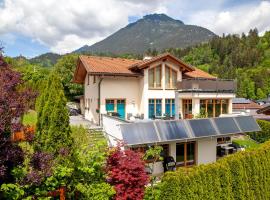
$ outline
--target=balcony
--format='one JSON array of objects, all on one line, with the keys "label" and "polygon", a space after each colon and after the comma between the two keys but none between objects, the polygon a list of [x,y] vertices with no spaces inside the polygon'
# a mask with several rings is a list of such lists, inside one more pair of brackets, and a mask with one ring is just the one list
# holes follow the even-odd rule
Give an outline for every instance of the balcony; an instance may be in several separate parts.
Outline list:
[{"label": "balcony", "polygon": [[179,92],[204,92],[223,93],[235,93],[237,88],[237,84],[235,80],[219,79],[208,79],[196,78],[194,79],[183,79],[182,82],[178,82],[177,84],[177,88]]}]

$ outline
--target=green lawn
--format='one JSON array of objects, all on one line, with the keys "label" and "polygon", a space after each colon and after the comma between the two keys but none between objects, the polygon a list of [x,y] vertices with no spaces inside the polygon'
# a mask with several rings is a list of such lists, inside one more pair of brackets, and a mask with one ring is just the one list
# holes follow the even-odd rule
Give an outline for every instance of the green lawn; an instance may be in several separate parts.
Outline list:
[{"label": "green lawn", "polygon": [[31,109],[28,113],[23,116],[23,123],[24,125],[28,125],[32,126],[36,124],[37,120],[37,115],[36,111],[32,110]]},{"label": "green lawn", "polygon": [[235,139],[234,138],[233,143],[240,146],[241,147],[247,148],[248,149],[252,148],[256,148],[260,146],[260,144],[256,143],[256,142],[248,137],[246,137],[242,139]]}]

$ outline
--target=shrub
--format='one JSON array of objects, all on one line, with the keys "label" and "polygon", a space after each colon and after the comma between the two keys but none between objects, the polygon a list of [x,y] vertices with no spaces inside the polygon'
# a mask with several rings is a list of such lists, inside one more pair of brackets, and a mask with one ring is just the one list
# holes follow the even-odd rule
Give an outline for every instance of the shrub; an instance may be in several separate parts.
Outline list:
[{"label": "shrub", "polygon": [[270,138],[270,122],[263,120],[257,120],[258,123],[262,130],[258,132],[255,132],[249,133],[250,137],[258,142],[262,143],[268,141]]},{"label": "shrub", "polygon": [[197,166],[192,168],[181,168],[174,172],[167,172],[164,176],[159,186],[160,188],[160,199],[172,200],[176,199],[237,199],[241,200],[248,199],[270,199],[270,142],[268,142],[255,149],[237,153],[229,156],[211,164]]},{"label": "shrub", "polygon": [[145,186],[148,184],[149,178],[145,171],[145,166],[144,162],[140,153],[133,151],[129,149],[121,150],[120,144],[117,148],[112,149],[107,159],[107,164],[108,182],[113,185],[116,191],[115,199],[120,200],[127,200],[131,199],[142,200],[144,195]]}]

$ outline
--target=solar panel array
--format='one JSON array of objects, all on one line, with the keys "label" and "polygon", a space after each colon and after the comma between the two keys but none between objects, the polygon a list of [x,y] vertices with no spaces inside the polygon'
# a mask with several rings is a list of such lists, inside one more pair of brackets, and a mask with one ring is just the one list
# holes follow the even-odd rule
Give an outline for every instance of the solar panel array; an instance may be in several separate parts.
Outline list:
[{"label": "solar panel array", "polygon": [[215,118],[197,119],[183,120],[165,121],[137,122],[139,123],[120,124],[121,132],[123,136],[124,142],[129,145],[143,144],[160,143],[158,142],[176,141],[206,137],[219,136],[239,133],[260,131],[261,130],[255,119],[251,116],[238,116],[234,117],[225,117]]}]

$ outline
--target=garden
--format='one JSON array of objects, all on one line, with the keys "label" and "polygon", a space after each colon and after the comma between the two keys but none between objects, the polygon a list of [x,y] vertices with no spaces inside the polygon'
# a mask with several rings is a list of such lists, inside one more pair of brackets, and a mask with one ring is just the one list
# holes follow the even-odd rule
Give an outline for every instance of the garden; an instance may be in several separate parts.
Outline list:
[{"label": "garden", "polygon": [[32,87],[23,80],[22,75],[5,62],[0,56],[0,169],[0,199],[94,199],[98,200],[115,199],[143,199],[145,187],[150,181],[150,177],[145,173],[145,164],[142,154],[129,150],[121,150],[121,144],[116,148],[108,148],[105,141],[100,132],[91,131],[87,130],[82,127],[70,127],[68,111],[66,107],[66,98],[63,85],[58,75],[52,71],[43,81],[39,82],[38,89]]},{"label": "garden", "polygon": [[166,172],[159,183],[156,178],[148,175],[145,170],[146,164],[145,160],[151,157],[154,162],[160,159],[161,147],[150,148],[144,155],[129,149],[123,150],[121,143],[115,148],[108,148],[106,141],[101,132],[87,130],[82,127],[70,127],[69,122],[69,115],[66,107],[67,97],[67,88],[56,71],[53,70],[37,84],[26,80],[22,73],[15,70],[0,57],[0,188],[0,199],[83,199],[104,200],[115,199],[119,200],[166,199],[270,199],[270,141],[270,122],[258,121],[263,131],[256,133],[250,133],[248,137],[232,141],[238,145],[246,148],[246,150],[226,157],[212,164],[198,166],[190,168],[180,168],[173,172]]}]

